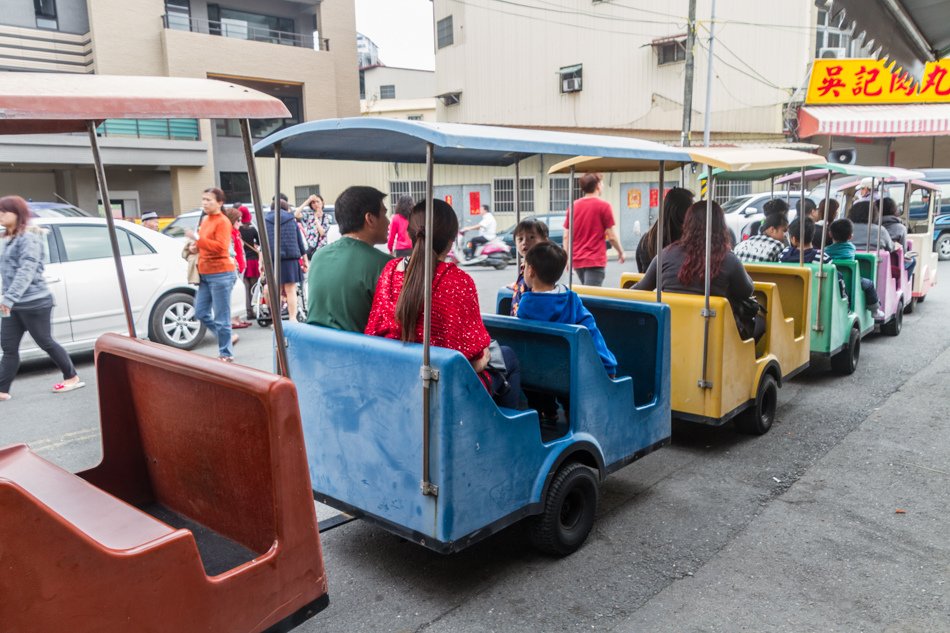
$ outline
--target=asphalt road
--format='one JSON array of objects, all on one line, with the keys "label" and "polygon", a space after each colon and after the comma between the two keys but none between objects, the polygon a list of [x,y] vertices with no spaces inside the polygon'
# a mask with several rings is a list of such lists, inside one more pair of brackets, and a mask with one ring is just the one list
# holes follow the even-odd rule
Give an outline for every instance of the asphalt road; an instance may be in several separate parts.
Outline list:
[{"label": "asphalt road", "polygon": [[[950,302],[950,265],[942,265],[943,281],[905,322],[898,339],[874,335],[864,341],[859,369],[850,377],[838,377],[817,366],[783,385],[776,424],[766,436],[751,439],[731,429],[674,424],[674,444],[610,476],[603,487],[602,505],[593,532],[584,548],[566,559],[551,559],[533,552],[517,525],[459,554],[443,557],[359,521],[347,524],[321,535],[332,600],[328,609],[298,629],[303,632],[402,631],[453,632],[523,631],[726,632],[741,631],[950,632],[950,419],[944,414],[950,399],[950,343],[945,324]],[[99,460],[95,379],[90,354],[77,360],[88,388],[59,396],[48,391],[59,376],[48,362],[25,365],[13,388],[14,400],[0,404],[0,446],[22,440],[51,460],[76,471]],[[270,370],[270,332],[256,326],[244,331],[235,352],[239,362]],[[491,311],[496,289],[513,278],[513,267],[507,271],[473,270],[483,310]],[[607,284],[615,284],[624,265],[610,264]],[[216,355],[209,338],[197,351]],[[335,513],[323,507],[321,518]]]}]

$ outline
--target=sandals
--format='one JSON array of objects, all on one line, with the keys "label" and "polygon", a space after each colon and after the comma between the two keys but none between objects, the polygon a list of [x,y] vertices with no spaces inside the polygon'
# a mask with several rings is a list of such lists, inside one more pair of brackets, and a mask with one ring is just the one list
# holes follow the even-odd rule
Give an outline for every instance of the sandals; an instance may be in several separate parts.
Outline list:
[{"label": "sandals", "polygon": [[219,360],[223,362],[229,363],[233,363],[235,359],[231,356],[219,356],[218,359]]},{"label": "sandals", "polygon": [[246,321],[242,321],[237,323],[233,323],[231,326],[232,329],[242,329],[250,327],[251,323]]},{"label": "sandals", "polygon": [[70,384],[60,383],[56,384],[52,389],[53,393],[64,393],[68,392],[85,387],[85,383],[81,381],[74,383]]}]

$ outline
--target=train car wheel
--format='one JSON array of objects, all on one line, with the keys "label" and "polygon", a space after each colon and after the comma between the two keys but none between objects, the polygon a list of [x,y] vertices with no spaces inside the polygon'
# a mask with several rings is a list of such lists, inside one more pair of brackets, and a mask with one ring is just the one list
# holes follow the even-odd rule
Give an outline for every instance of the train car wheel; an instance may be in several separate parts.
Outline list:
[{"label": "train car wheel", "polygon": [[778,391],[778,385],[773,375],[766,373],[761,378],[753,406],[741,414],[736,420],[736,426],[739,431],[745,434],[756,435],[762,435],[768,432],[774,421],[777,407]]},{"label": "train car wheel", "polygon": [[857,328],[852,328],[849,337],[848,345],[837,354],[831,358],[831,366],[832,370],[839,374],[848,375],[854,373],[858,364],[860,353],[860,345],[861,343],[860,334]]},{"label": "train car wheel", "polygon": [[560,469],[551,483],[545,500],[543,514],[530,518],[529,533],[533,545],[543,552],[557,556],[566,556],[576,551],[584,543],[592,528],[599,499],[599,480],[595,471],[577,462],[571,462]]}]

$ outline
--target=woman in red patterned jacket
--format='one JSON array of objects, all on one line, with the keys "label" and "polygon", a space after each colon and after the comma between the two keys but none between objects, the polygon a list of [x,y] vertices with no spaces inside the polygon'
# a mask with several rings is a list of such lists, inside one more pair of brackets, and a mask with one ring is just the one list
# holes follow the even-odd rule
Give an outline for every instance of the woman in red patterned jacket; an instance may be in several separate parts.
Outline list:
[{"label": "woman in red patterned jacket", "polygon": [[[486,372],[490,358],[489,346],[491,339],[481,319],[476,286],[471,277],[455,265],[444,261],[458,231],[458,219],[452,207],[443,201],[434,199],[432,246],[437,260],[432,281],[432,308],[431,345],[458,350],[471,364],[501,406],[517,408],[521,394],[520,375],[517,358],[509,348],[501,347],[506,367],[505,373]],[[425,289],[424,268],[425,202],[415,205],[409,219],[408,232],[413,244],[412,253],[407,257],[394,259],[385,266],[378,281],[365,333],[410,342],[421,342],[423,338],[423,306]]]}]

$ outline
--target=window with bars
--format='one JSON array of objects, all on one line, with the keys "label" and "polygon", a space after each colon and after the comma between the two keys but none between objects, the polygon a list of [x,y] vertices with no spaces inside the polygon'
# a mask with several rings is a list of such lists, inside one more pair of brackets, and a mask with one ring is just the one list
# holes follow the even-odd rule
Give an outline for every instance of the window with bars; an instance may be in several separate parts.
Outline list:
[{"label": "window with bars", "polygon": [[[549,206],[549,211],[563,213],[567,210],[570,204],[570,177],[550,177],[549,182],[550,199]],[[574,177],[574,197],[576,199],[582,196],[579,184],[579,177]]]},{"label": "window with bars", "polygon": [[751,193],[751,183],[747,181],[717,181],[715,183],[715,190],[713,199],[720,204],[730,199]]},{"label": "window with bars", "polygon": [[396,90],[395,85],[391,84],[389,85],[380,85],[380,99],[396,99]]},{"label": "window with bars", "polygon": [[436,30],[437,42],[437,48],[441,49],[442,48],[454,44],[453,27],[453,18],[451,15],[438,21]]},{"label": "window with bars", "polygon": [[[494,213],[515,213],[514,178],[494,178],[493,183],[493,189],[492,198],[494,202]],[[533,213],[535,209],[534,202],[534,178],[520,178],[520,200],[522,213]]]},{"label": "window with bars", "polygon": [[400,197],[406,195],[411,196],[416,203],[424,200],[426,191],[426,183],[423,179],[422,181],[390,181],[389,194],[389,206],[394,207]]},{"label": "window with bars", "polygon": [[686,39],[664,43],[656,46],[658,65],[663,65],[683,61],[686,59]]},{"label": "window with bars", "polygon": [[315,185],[297,186],[295,188],[295,205],[300,206],[311,195],[320,195],[320,184]]}]

